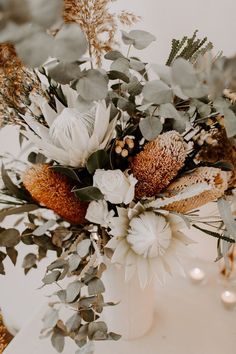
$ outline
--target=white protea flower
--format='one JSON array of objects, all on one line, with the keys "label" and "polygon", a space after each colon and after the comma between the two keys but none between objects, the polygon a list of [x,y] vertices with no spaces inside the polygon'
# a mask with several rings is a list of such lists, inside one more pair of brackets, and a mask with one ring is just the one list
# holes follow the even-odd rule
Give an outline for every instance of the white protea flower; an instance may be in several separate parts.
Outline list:
[{"label": "white protea flower", "polygon": [[180,229],[186,227],[185,223],[180,217],[165,211],[153,212],[155,211],[146,211],[140,206],[130,213],[129,209],[118,208],[118,216],[112,219],[110,225],[112,239],[108,242],[107,247],[114,250],[111,262],[120,264],[125,267],[125,275],[127,282],[137,273],[142,288],[146,287],[151,280],[155,277],[161,282],[165,281],[166,274],[184,273],[181,265],[181,261],[188,253],[185,246],[193,242],[181,232]]},{"label": "white protea flower", "polygon": [[48,128],[39,123],[28,114],[23,117],[28,126],[35,132],[28,130],[24,133],[28,139],[32,141],[43,153],[47,157],[56,161],[61,164],[73,167],[79,167],[84,166],[89,156],[95,151],[106,148],[113,137],[116,118],[110,122],[110,105],[107,109],[105,101],[96,102],[88,112],[81,112],[78,107],[78,94],[73,90],[67,86],[63,88],[64,95],[66,96],[68,107],[66,107],[56,99],[57,112],[51,108],[44,98],[43,100],[36,99],[39,106],[49,127]]}]

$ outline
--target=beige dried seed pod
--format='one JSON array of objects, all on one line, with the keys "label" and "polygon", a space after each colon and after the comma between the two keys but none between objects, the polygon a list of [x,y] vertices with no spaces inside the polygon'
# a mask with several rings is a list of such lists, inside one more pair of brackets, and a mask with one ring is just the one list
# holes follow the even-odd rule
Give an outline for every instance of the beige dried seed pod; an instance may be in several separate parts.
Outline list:
[{"label": "beige dried seed pod", "polygon": [[133,175],[137,178],[138,182],[136,186],[135,194],[137,198],[148,197],[154,196],[167,187],[183,166],[187,154],[186,145],[183,139],[179,133],[175,131],[169,131],[158,136],[157,139],[146,144],[141,152],[135,156],[131,164],[131,168]]},{"label": "beige dried seed pod", "polygon": [[218,199],[223,196],[228,187],[228,182],[231,176],[231,172],[223,171],[217,168],[209,167],[198,167],[193,171],[179,178],[169,185],[166,192],[169,192],[169,198],[175,195],[179,192],[183,192],[187,188],[195,185],[204,183],[208,185],[211,189],[205,191],[193,197],[174,202],[164,207],[166,210],[179,212],[180,213],[185,213],[200,207],[208,203]]}]

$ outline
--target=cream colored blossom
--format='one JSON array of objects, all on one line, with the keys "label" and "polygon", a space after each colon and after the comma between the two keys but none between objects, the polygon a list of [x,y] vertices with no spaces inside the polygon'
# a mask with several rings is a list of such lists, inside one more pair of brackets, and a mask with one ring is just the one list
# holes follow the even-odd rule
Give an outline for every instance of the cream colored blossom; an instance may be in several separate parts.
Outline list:
[{"label": "cream colored blossom", "polygon": [[187,252],[185,246],[192,242],[179,230],[186,226],[180,217],[165,211],[156,212],[144,210],[141,206],[134,211],[130,213],[130,209],[118,208],[118,216],[112,218],[110,225],[110,233],[113,236],[106,246],[114,250],[112,262],[120,264],[125,267],[125,276],[127,281],[131,279],[134,274],[138,274],[140,285],[144,288],[154,277],[164,282],[166,273],[174,273],[183,272],[181,265],[181,261],[183,257]]},{"label": "cream colored blossom", "polygon": [[133,176],[134,175],[129,175],[124,173],[120,170],[107,170],[97,169],[94,175],[93,182],[94,186],[99,188],[104,195],[104,199],[112,203],[117,204],[123,203],[128,204],[133,200],[134,196],[134,188],[137,181]]},{"label": "cream colored blossom", "polygon": [[108,208],[107,202],[104,200],[99,200],[97,201],[93,201],[89,204],[85,218],[89,221],[96,224],[100,225],[103,227],[108,227],[108,225],[111,219],[114,215],[114,211],[109,211]]},{"label": "cream colored blossom", "polygon": [[45,156],[58,162],[61,164],[76,167],[84,166],[89,156],[94,152],[100,149],[105,149],[109,143],[113,136],[116,119],[110,122],[110,105],[107,109],[105,101],[96,102],[93,108],[86,112],[81,112],[77,104],[78,97],[77,92],[67,86],[62,88],[67,100],[68,108],[56,99],[57,111],[54,111],[42,97],[41,101],[37,97],[37,103],[40,107],[49,128],[45,127],[37,122],[29,114],[23,117],[28,126],[35,132],[28,130],[24,133],[44,154]]}]

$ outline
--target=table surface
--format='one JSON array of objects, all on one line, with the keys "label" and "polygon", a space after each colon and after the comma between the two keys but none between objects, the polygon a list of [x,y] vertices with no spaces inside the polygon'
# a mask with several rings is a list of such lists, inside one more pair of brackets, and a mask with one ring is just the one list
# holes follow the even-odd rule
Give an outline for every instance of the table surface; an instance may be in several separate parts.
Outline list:
[{"label": "table surface", "polygon": [[[170,279],[166,285],[157,287],[156,296],[156,315],[152,330],[144,337],[134,341],[102,342],[96,343],[96,347],[95,354],[201,354],[236,354],[236,315],[235,310],[226,310],[221,303],[220,296],[222,291],[226,289],[227,284],[221,281],[218,275],[218,266],[210,262],[196,259],[188,261],[187,268],[198,266],[206,272],[207,278],[205,284],[193,284],[189,278],[177,277]],[[42,324],[41,321],[43,310],[39,309],[32,317],[4,352],[4,354],[56,354],[56,352],[51,346],[48,339],[39,339],[39,335]],[[72,354],[76,351],[73,343],[68,341],[63,354]],[[236,285],[231,283],[230,288],[236,290]]]}]

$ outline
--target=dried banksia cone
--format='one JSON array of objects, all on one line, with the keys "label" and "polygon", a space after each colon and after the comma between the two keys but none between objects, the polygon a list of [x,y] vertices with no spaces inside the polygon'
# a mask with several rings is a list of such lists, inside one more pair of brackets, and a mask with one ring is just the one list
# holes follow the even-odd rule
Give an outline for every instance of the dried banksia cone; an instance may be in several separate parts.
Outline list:
[{"label": "dried banksia cone", "polygon": [[65,176],[53,171],[48,164],[36,164],[25,172],[23,178],[23,183],[25,187],[36,201],[52,210],[64,219],[75,224],[83,224],[85,221],[85,216],[87,208],[87,203],[79,201],[71,190],[72,190],[73,186],[68,178]]},{"label": "dried banksia cone", "polygon": [[170,197],[174,196],[183,191],[189,187],[198,185],[199,184],[205,184],[209,186],[209,189],[199,193],[198,195],[177,201],[167,205],[165,207],[166,210],[179,212],[180,213],[185,213],[189,211],[200,207],[208,203],[218,199],[223,196],[228,187],[228,182],[231,176],[231,172],[223,171],[217,168],[209,167],[200,167],[189,173],[184,175],[176,180],[168,186],[167,191]]},{"label": "dried banksia cone", "polygon": [[11,334],[9,333],[4,325],[3,320],[1,314],[0,317],[0,352],[1,354],[13,338]]},{"label": "dried banksia cone", "polygon": [[135,156],[132,162],[131,167],[132,172],[138,181],[135,194],[138,198],[155,196],[157,194],[169,185],[172,180],[183,166],[187,154],[185,144],[180,134],[175,131],[169,131],[158,136],[157,139],[146,144],[141,152]]},{"label": "dried banksia cone", "polygon": [[202,148],[197,156],[197,160],[207,162],[215,163],[221,161],[229,162],[233,165],[234,169],[233,169],[231,178],[229,182],[229,187],[236,187],[236,148],[233,142],[230,141],[227,136],[226,131],[224,129],[213,132],[212,137],[217,143],[213,145],[207,145]]}]

